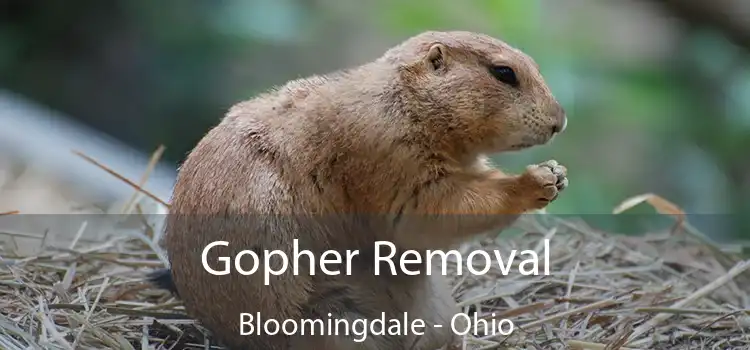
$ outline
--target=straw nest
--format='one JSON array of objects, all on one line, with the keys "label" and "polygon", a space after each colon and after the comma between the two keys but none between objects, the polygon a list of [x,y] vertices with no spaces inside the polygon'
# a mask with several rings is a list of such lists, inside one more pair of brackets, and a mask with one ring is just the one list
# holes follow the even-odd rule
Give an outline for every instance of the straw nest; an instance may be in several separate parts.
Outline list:
[{"label": "straw nest", "polygon": [[[524,233],[517,236],[476,242],[461,249],[498,250],[504,257],[512,250],[534,250],[543,255],[544,239],[549,239],[549,275],[521,276],[516,265],[506,277],[495,267],[486,274],[478,276],[465,273],[454,278],[454,295],[464,309],[485,320],[510,319],[516,327],[509,335],[479,333],[463,337],[466,349],[717,349],[750,348],[750,334],[748,262],[717,248],[685,222],[679,209],[656,196],[642,196],[626,203],[620,211],[645,200],[662,212],[678,218],[675,229],[633,237],[613,235],[598,231],[577,220],[563,220],[545,215],[522,221]],[[207,332],[187,317],[178,300],[144,282],[145,275],[164,264],[154,244],[157,230],[146,228],[141,235],[112,233],[110,240],[85,246],[76,239],[64,248],[49,248],[43,255],[24,257],[3,251],[0,284],[0,349],[220,349],[206,338]]]}]

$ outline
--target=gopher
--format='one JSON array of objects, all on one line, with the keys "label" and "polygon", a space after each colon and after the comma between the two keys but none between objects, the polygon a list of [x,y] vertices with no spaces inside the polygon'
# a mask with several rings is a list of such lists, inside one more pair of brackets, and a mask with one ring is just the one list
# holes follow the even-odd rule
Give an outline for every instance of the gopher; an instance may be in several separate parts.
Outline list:
[{"label": "gopher", "polygon": [[[566,113],[549,89],[532,57],[502,41],[484,34],[462,31],[430,31],[411,37],[370,62],[357,67],[293,81],[231,107],[223,119],[193,148],[179,170],[162,244],[168,255],[171,268],[154,273],[150,279],[182,299],[188,313],[213,333],[214,337],[230,349],[446,349],[460,342],[449,326],[458,310],[446,277],[439,273],[411,275],[397,272],[373,273],[373,247],[378,240],[392,242],[399,255],[407,250],[450,249],[478,235],[507,228],[520,214],[549,205],[568,184],[565,167],[552,160],[528,166],[522,174],[507,174],[489,165],[488,155],[546,144],[567,127]],[[296,275],[291,267],[279,275],[271,275],[267,285],[262,273],[211,275],[202,265],[202,251],[213,241],[226,241],[229,245],[213,247],[204,258],[215,270],[224,257],[235,257],[241,250],[254,252],[281,251],[292,259],[295,240],[299,250],[309,250],[318,259],[323,251],[359,251],[351,262],[351,273],[323,274],[310,258],[301,258]],[[257,328],[251,335],[241,335],[241,312],[260,316],[265,320],[308,320],[403,319],[403,315],[425,321],[424,334],[372,334],[361,340],[353,334],[301,331],[291,335]],[[279,269],[285,265],[278,257],[257,264],[259,272],[268,267]],[[422,262],[422,271],[432,262]]]}]

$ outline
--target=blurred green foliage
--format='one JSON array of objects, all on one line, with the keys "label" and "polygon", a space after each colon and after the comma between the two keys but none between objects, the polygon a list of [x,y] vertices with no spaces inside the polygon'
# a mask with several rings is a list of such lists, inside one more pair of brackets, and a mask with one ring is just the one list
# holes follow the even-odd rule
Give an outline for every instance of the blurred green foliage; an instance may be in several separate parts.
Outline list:
[{"label": "blurred green foliage", "polygon": [[472,29],[498,36],[533,56],[570,117],[568,130],[549,146],[496,158],[508,169],[519,172],[524,165],[554,158],[565,164],[570,170],[571,187],[548,211],[561,214],[590,215],[589,219],[615,230],[629,232],[642,229],[642,219],[652,212],[643,207],[617,221],[606,215],[624,198],[646,192],[659,193],[691,213],[713,215],[701,229],[714,236],[749,237],[750,191],[750,66],[746,50],[727,43],[720,34],[703,28],[689,30],[674,38],[674,48],[663,61],[626,62],[596,42],[599,29],[575,6],[564,30],[550,29],[545,18],[550,18],[549,2],[538,0],[509,1],[479,0],[468,3],[442,0],[383,1],[358,4],[321,0],[249,1],[120,1],[102,2],[92,0],[69,3],[30,1],[5,1],[0,21],[0,83],[117,136],[147,152],[163,142],[168,148],[167,158],[177,163],[230,105],[283,81],[353,63],[340,57],[338,43],[347,31],[374,34],[392,43],[427,29]]}]

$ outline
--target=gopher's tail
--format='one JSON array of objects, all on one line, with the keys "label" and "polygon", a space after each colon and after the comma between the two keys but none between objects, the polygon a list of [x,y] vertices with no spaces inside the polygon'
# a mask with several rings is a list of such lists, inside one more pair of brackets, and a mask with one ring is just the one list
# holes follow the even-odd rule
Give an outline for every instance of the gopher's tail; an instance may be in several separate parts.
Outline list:
[{"label": "gopher's tail", "polygon": [[172,269],[167,268],[163,269],[160,269],[150,273],[147,276],[147,280],[152,284],[161,289],[164,289],[170,292],[175,296],[179,297],[172,275],[171,270]]}]

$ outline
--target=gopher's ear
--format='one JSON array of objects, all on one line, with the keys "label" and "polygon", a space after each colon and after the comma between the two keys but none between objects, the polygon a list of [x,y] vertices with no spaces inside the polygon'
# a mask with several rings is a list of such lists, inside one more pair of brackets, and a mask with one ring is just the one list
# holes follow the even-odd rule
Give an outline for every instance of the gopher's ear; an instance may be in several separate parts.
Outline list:
[{"label": "gopher's ear", "polygon": [[446,58],[447,49],[443,44],[437,43],[431,46],[428,52],[425,57],[425,63],[429,69],[433,70],[437,70],[443,68],[446,64],[447,56]]}]

